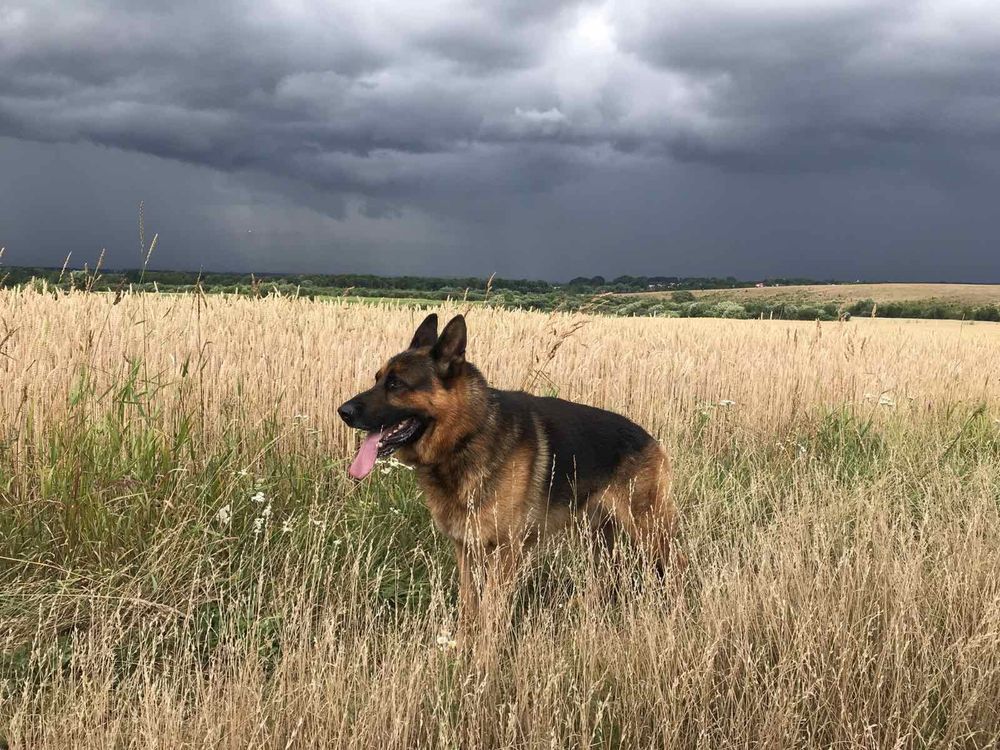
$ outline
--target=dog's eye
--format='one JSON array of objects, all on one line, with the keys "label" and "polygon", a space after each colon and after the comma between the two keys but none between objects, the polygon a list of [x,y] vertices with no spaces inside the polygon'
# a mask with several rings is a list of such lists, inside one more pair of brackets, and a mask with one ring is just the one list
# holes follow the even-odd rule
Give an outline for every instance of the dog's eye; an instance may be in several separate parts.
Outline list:
[{"label": "dog's eye", "polygon": [[391,391],[396,391],[401,390],[405,387],[405,383],[398,378],[394,375],[390,375],[386,381],[386,388]]}]

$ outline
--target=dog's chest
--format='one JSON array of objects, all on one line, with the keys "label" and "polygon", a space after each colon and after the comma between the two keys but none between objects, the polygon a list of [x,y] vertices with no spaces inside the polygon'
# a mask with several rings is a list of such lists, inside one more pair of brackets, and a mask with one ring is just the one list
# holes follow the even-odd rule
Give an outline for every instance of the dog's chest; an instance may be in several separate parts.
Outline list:
[{"label": "dog's chest", "polygon": [[462,544],[491,546],[504,543],[525,534],[525,512],[529,506],[528,487],[523,484],[504,481],[491,477],[467,482],[456,488],[444,488],[431,481],[423,483],[425,497],[435,525],[440,532],[454,541]]},{"label": "dog's chest", "polygon": [[522,441],[522,443],[490,454],[465,453],[446,463],[418,469],[418,476],[435,524],[439,531],[454,541],[466,544],[494,545],[524,537],[533,531],[529,527],[536,514],[533,510],[541,500],[541,476],[543,467],[535,441]]},{"label": "dog's chest", "polygon": [[428,504],[434,524],[438,531],[454,541],[463,543],[468,533],[475,514],[452,497],[446,497],[429,490],[426,494]]}]

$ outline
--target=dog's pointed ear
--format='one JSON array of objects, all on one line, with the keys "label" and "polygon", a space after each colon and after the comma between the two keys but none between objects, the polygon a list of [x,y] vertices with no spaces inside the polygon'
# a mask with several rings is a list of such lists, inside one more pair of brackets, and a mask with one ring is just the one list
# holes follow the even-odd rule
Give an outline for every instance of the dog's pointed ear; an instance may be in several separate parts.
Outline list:
[{"label": "dog's pointed ear", "polygon": [[436,342],[438,338],[437,334],[438,318],[436,313],[430,313],[423,321],[417,329],[410,343],[409,348],[414,349],[427,346],[433,346]]},{"label": "dog's pointed ear", "polygon": [[445,327],[431,351],[432,356],[437,363],[441,373],[446,375],[454,372],[454,368],[464,362],[467,339],[467,330],[463,315],[456,315]]}]

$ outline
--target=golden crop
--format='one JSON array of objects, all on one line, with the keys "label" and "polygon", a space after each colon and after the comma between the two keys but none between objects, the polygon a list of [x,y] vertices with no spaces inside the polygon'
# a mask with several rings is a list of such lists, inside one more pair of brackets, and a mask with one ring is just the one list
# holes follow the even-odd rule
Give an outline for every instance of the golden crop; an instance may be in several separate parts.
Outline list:
[{"label": "golden crop", "polygon": [[[624,412],[661,437],[672,434],[697,411],[721,401],[733,401],[727,418],[736,426],[762,436],[777,433],[819,408],[848,404],[862,409],[879,405],[914,416],[962,401],[996,403],[1000,398],[1000,326],[944,321],[857,320],[847,323],[632,318],[627,319],[539,314],[472,308],[469,355],[496,388],[527,388]],[[277,407],[284,416],[307,415],[338,455],[345,454],[352,437],[336,416],[336,405],[369,383],[382,360],[402,348],[423,312],[415,308],[315,302],[289,298],[257,300],[231,297],[132,296],[113,306],[110,296],[78,294],[54,297],[11,290],[0,295],[2,393],[0,397],[2,424],[9,428],[27,407],[33,411],[37,429],[64,417],[82,372],[101,390],[125,378],[132,362],[142,362],[143,377],[165,386],[164,399],[196,406],[206,431],[225,429],[231,404],[259,414]]]},{"label": "golden crop", "polygon": [[652,581],[609,602],[599,594],[601,576],[573,546],[548,551],[525,585],[512,634],[464,651],[453,646],[453,564],[431,528],[409,473],[389,465],[358,487],[343,472],[357,438],[336,417],[336,406],[370,382],[383,359],[402,348],[425,311],[345,302],[164,295],[45,294],[26,290],[0,293],[0,737],[14,747],[830,747],[991,747],[1000,737],[1000,324],[866,320],[838,323],[688,319],[621,319],[469,309],[469,356],[495,386],[553,394],[626,413],[663,441],[672,455],[689,565],[681,598],[673,600]]}]

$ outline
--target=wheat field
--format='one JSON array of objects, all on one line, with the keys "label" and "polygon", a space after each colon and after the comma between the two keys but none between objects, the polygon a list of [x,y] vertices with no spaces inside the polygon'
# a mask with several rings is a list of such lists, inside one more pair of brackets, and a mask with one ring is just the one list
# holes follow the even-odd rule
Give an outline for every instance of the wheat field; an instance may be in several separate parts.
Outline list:
[{"label": "wheat field", "polygon": [[731,289],[700,290],[693,293],[698,297],[731,299],[736,301],[773,299],[817,303],[831,302],[851,303],[866,299],[874,299],[882,303],[906,301],[923,301],[974,305],[979,304],[997,304],[1000,300],[1000,284],[918,283],[853,283],[849,284],[822,284],[755,287]]},{"label": "wheat field", "polygon": [[647,427],[671,453],[688,566],[679,595],[633,566],[615,597],[603,594],[604,569],[571,539],[540,551],[519,589],[511,631],[458,646],[454,642],[456,583],[450,545],[435,534],[410,472],[388,461],[358,485],[345,472],[357,438],[336,418],[336,406],[369,383],[382,360],[402,347],[425,312],[414,308],[192,295],[114,295],[0,291],[0,744],[13,748],[130,748],[993,747],[1000,733],[1000,324],[863,320],[841,323],[683,319],[622,319],[470,309],[468,355],[495,385],[564,397],[620,411]]}]

